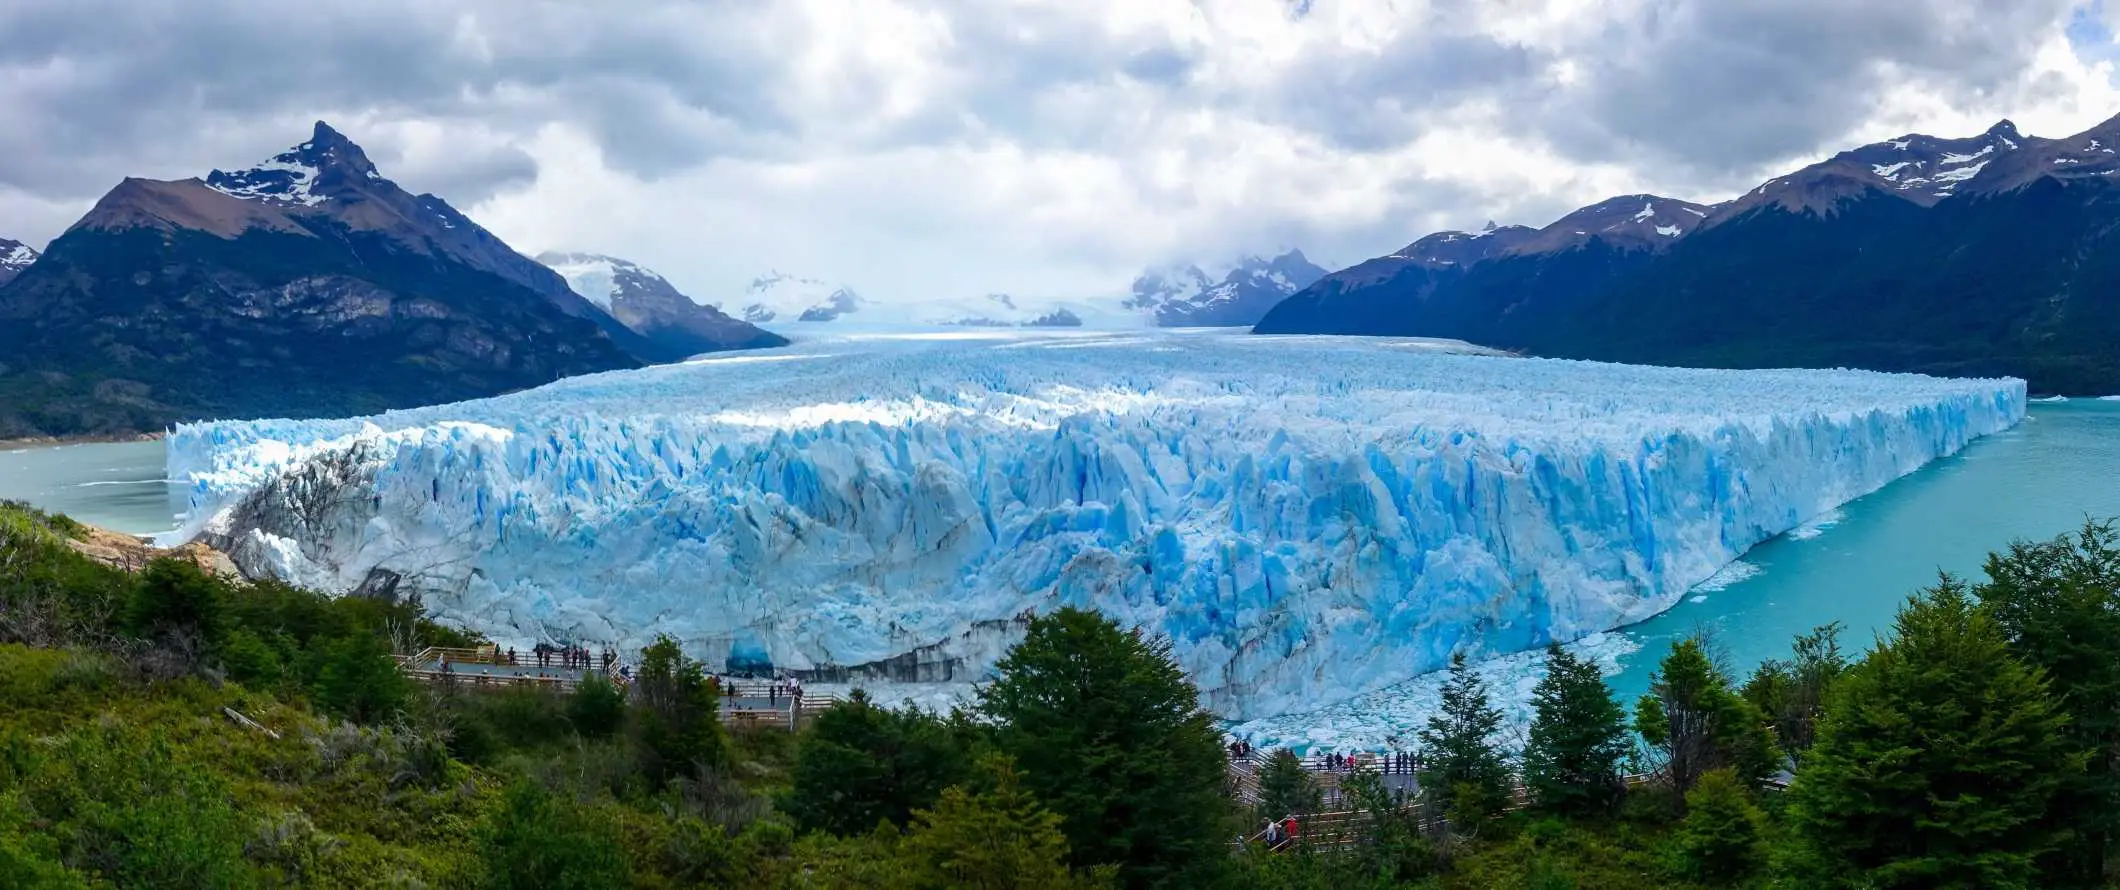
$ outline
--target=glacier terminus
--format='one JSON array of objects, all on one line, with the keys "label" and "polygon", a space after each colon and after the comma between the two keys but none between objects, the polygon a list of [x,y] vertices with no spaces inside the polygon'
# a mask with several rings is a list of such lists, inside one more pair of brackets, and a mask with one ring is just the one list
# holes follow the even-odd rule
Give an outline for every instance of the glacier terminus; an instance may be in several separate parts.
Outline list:
[{"label": "glacier terminus", "polygon": [[578,377],[495,398],[347,420],[214,422],[180,425],[166,440],[170,477],[188,485],[190,514],[173,538],[207,537],[248,570],[334,591],[419,597],[435,616],[509,643],[564,639],[636,649],[665,632],[711,664],[787,670],[815,680],[977,681],[1033,614],[1063,605],[1088,606],[1169,641],[1211,708],[1234,721],[1318,709],[1443,667],[1453,652],[1494,656],[1584,637],[1655,615],[1751,547],[2024,418],[2024,383],[1831,370],[1733,371],[1662,368],[1509,357],[1443,341],[1249,336],[1210,330],[1085,331],[838,332],[781,349]]}]

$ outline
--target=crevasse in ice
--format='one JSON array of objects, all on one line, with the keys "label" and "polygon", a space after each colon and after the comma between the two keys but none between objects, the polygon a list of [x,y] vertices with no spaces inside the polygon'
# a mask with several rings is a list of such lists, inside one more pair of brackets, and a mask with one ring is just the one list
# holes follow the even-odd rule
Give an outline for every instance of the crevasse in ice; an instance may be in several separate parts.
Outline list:
[{"label": "crevasse in ice", "polygon": [[1751,546],[2023,418],[2026,392],[2018,380],[1951,380],[1865,372],[1684,370],[1452,353],[1434,342],[1165,332],[1120,335],[972,334],[846,336],[776,351],[575,378],[509,396],[353,420],[218,422],[180,426],[167,440],[171,476],[190,482],[192,515],[179,536],[214,535],[248,568],[339,591],[381,586],[418,594],[437,616],[509,641],[561,638],[636,647],[667,632],[704,658],[816,672],[855,667],[904,679],[976,679],[1033,613],[1078,604],[1167,638],[1215,710],[1237,720],[1316,708],[1441,667],[1452,652],[1505,653],[1572,639],[1654,615]]}]

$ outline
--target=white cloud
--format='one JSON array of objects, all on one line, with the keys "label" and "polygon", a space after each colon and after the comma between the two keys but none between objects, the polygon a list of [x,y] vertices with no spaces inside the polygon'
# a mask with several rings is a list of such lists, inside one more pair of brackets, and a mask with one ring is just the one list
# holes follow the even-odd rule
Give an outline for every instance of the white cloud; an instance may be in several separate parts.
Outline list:
[{"label": "white cloud", "polygon": [[1286,0],[744,0],[571,2],[331,0],[302,15],[304,40],[288,40],[289,11],[258,0],[19,0],[0,16],[0,233],[47,240],[122,175],[185,176],[258,159],[300,138],[314,118],[331,119],[407,187],[443,194],[526,251],[577,247],[637,258],[702,296],[741,286],[769,267],[842,281],[876,297],[1113,293],[1141,266],[1297,246],[1330,265],[1388,252],[1432,230],[1496,220],[1537,224],[1609,195],[1642,190],[1712,201],[1839,148],[1913,131],[1966,135],[2008,115],[2027,132],[2062,136],[2120,112],[2108,48],[2069,43],[2070,6],[2059,0],[1612,0],[1315,0],[1302,15]]}]

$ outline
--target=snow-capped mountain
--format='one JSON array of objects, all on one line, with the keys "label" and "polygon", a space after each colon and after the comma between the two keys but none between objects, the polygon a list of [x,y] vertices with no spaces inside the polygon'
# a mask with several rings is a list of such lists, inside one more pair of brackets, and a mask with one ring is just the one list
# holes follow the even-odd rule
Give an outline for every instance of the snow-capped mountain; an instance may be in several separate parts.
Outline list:
[{"label": "snow-capped mountain", "polygon": [[[39,392],[35,402],[0,403],[0,435],[139,432],[198,417],[342,415],[482,396],[537,385],[560,377],[671,360],[730,345],[726,340],[643,335],[574,292],[561,276],[518,252],[434,194],[411,194],[384,176],[358,145],[320,121],[308,140],[252,167],[175,182],[126,178],[0,292],[0,375],[36,375],[43,389],[0,381],[0,393]],[[783,340],[747,326],[748,345]]]},{"label": "snow-capped mountain", "polygon": [[1625,250],[1643,248],[1658,249],[1693,231],[1711,212],[1707,206],[1655,195],[1635,194],[1611,198],[1576,210],[1542,229],[1511,244],[1504,252],[1510,254],[1542,254],[1566,249],[1586,243],[1592,238],[1601,239],[1607,246]]},{"label": "snow-capped mountain", "polygon": [[1310,262],[1298,249],[1273,257],[1247,257],[1217,282],[1196,265],[1149,270],[1134,281],[1126,307],[1153,312],[1159,327],[1253,325],[1277,303],[1325,276],[1325,270]]},{"label": "snow-capped mountain", "polygon": [[13,279],[35,262],[39,255],[35,250],[20,242],[5,238],[0,238],[0,285],[4,285]]},{"label": "snow-capped mountain", "polygon": [[[1963,139],[1914,134],[1844,150],[1712,207],[1634,196],[1594,204],[1502,249],[1483,250],[1471,268],[1399,253],[1342,270],[1280,304],[1255,328],[1262,333],[1325,333],[1447,337],[1553,357],[1724,367],[1840,366],[1953,375],[2010,375],[2027,379],[2036,393],[2105,394],[2120,390],[2120,366],[2112,357],[2120,326],[2110,295],[2120,291],[2120,265],[2103,260],[2120,252],[2120,116],[2060,140],[2024,135],[2007,119]],[[1463,233],[1440,233],[1415,244],[1466,249]]]},{"label": "snow-capped mountain", "polygon": [[865,301],[849,288],[813,279],[794,276],[775,270],[754,280],[741,296],[714,304],[722,310],[752,323],[830,322],[858,312],[866,305]]},{"label": "snow-capped mountain", "polygon": [[1435,233],[1423,237],[1387,257],[1431,267],[1469,266],[1509,251],[1538,234],[1538,229],[1520,225],[1498,226],[1490,220],[1481,232],[1476,234],[1453,230]]},{"label": "snow-capped mountain", "polygon": [[1770,180],[1740,197],[1715,206],[1708,224],[1715,225],[1769,205],[1793,212],[1809,211],[1823,215],[1835,212],[1840,202],[1868,191],[1888,192],[1925,207],[1952,196],[1994,164],[2029,147],[2054,141],[2022,136],[2011,121],[2002,120],[1980,135],[1963,138],[1942,138],[1921,134],[1910,134],[1844,151],[1820,162]]},{"label": "snow-capped mountain", "polygon": [[633,331],[671,349],[700,351],[703,344],[716,348],[742,348],[783,345],[785,341],[684,295],[662,276],[633,262],[600,254],[547,252],[535,258],[561,275],[575,291]]}]

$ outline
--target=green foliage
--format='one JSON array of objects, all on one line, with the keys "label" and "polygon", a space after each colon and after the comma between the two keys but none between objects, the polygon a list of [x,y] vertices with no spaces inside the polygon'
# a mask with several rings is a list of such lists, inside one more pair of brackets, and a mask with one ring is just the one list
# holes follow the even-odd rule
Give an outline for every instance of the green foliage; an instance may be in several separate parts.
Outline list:
[{"label": "green foliage", "polygon": [[1815,628],[1811,633],[1798,636],[1793,645],[1793,660],[1769,659],[1760,665],[1740,692],[1745,700],[1771,721],[1780,747],[1791,756],[1800,758],[1814,741],[1816,724],[1822,715],[1827,693],[1832,682],[1848,669],[1848,660],[1840,651],[1838,638],[1841,626],[1836,622]]},{"label": "green foliage", "polygon": [[946,788],[966,780],[971,756],[960,738],[938,716],[913,708],[893,710],[878,707],[863,694],[819,714],[801,738],[791,790],[781,803],[798,827],[849,836],[873,831],[881,821],[906,827],[916,809],[933,806]]},{"label": "green foliage", "polygon": [[1462,654],[1454,654],[1437,712],[1431,716],[1426,727],[1419,732],[1424,768],[1420,778],[1422,787],[1444,799],[1453,822],[1476,823],[1496,816],[1508,805],[1511,792],[1510,770],[1493,738],[1503,721],[1500,711],[1490,705],[1485,686],[1473,672]]},{"label": "green foliage", "polygon": [[2040,674],[2009,654],[1999,623],[1971,600],[1962,582],[1946,577],[1936,587],[1908,601],[1897,616],[1894,639],[1882,643],[1835,685],[1822,729],[1791,791],[1787,815],[1798,844],[1791,871],[1810,886],[1869,887],[1954,886],[2004,888],[2037,886],[2033,861],[2069,839],[2045,817],[2070,776],[2080,774],[2087,759],[2067,737],[2067,722]]},{"label": "green foliage", "polygon": [[626,884],[631,873],[612,824],[598,813],[584,813],[563,803],[534,783],[519,780],[507,789],[502,805],[489,815],[479,837],[487,875],[486,886],[495,890],[605,890]]},{"label": "green foliage", "polygon": [[1099,882],[1078,877],[1067,870],[1067,841],[1060,828],[1061,818],[1040,806],[1022,787],[1019,774],[1005,757],[989,754],[978,766],[981,789],[977,794],[955,786],[945,789],[933,809],[918,811],[902,846],[915,887],[945,890],[1065,890],[1098,886]]},{"label": "green foliage", "polygon": [[1637,701],[1635,728],[1642,738],[1661,754],[1667,774],[1680,793],[1689,792],[1700,775],[1714,769],[1731,768],[1746,786],[1755,786],[1772,772],[1777,754],[1763,714],[1731,688],[1729,679],[1711,662],[1701,639],[1693,638],[1676,643],[1651,677],[1650,692]]},{"label": "green foliage", "polygon": [[1996,621],[2013,655],[2042,671],[2070,719],[2063,732],[2077,749],[2094,752],[2082,773],[2069,776],[2048,819],[2053,828],[2073,830],[2080,840],[2062,846],[2040,863],[2043,887],[2103,887],[2120,831],[2120,543],[2111,522],[2087,522],[2077,533],[2044,543],[2014,543],[2006,553],[1991,555],[1985,567],[1989,580],[1974,591]]},{"label": "green foliage", "polygon": [[1761,839],[1764,816],[1749,798],[1749,792],[1732,770],[1725,768],[1702,773],[1692,790],[1686,794],[1687,814],[1673,838],[1674,865],[1680,874],[1711,884],[1727,885],[1753,872],[1761,863]]},{"label": "green foliage", "polygon": [[1199,708],[1196,690],[1170,655],[1168,642],[1152,642],[1093,612],[1066,608],[1032,619],[1025,637],[998,663],[996,679],[979,691],[980,712],[997,723],[995,744],[1025,771],[1024,785],[1061,818],[1075,866],[1117,865],[1126,886],[1170,885],[1193,880],[1228,854],[1222,822],[1229,810],[1225,756],[1213,719]]},{"label": "green foliage", "polygon": [[20,822],[50,826],[45,837],[57,861],[80,873],[97,875],[120,886],[151,888],[210,888],[248,886],[252,873],[243,860],[244,823],[231,804],[226,786],[207,768],[178,760],[168,741],[114,726],[85,726],[61,736],[52,745],[10,749],[7,760],[17,794],[4,800],[13,812],[0,823]]},{"label": "green foliage", "polygon": [[567,701],[567,715],[575,731],[588,738],[605,738],[616,734],[623,726],[626,705],[624,693],[602,673],[589,673],[577,687]]},{"label": "green foliage", "polygon": [[227,584],[210,575],[190,561],[172,558],[163,558],[151,561],[142,573],[127,606],[123,625],[133,635],[147,639],[191,639],[209,647],[218,642],[223,631],[223,595]]},{"label": "green foliage", "polygon": [[1534,715],[1524,752],[1524,785],[1541,809],[1551,812],[1580,815],[1611,811],[1625,791],[1618,762],[1628,751],[1624,710],[1613,697],[1596,663],[1578,658],[1555,644],[1547,652],[1547,674],[1533,690]]},{"label": "green foliage", "polygon": [[1316,813],[1321,805],[1321,791],[1314,779],[1291,750],[1283,748],[1272,752],[1260,770],[1258,779],[1260,802],[1255,815],[1261,819],[1278,819],[1292,813]]},{"label": "green foliage", "polygon": [[661,635],[644,651],[632,696],[633,712],[628,723],[633,727],[638,759],[653,783],[660,785],[675,777],[725,763],[726,743],[716,715],[720,701],[713,683],[706,677],[703,665],[684,656],[675,640]]},{"label": "green foliage", "polygon": [[386,644],[378,637],[357,634],[330,641],[323,650],[315,690],[317,703],[328,711],[356,722],[370,724],[390,719],[403,707],[409,696],[409,683],[392,660]]}]

